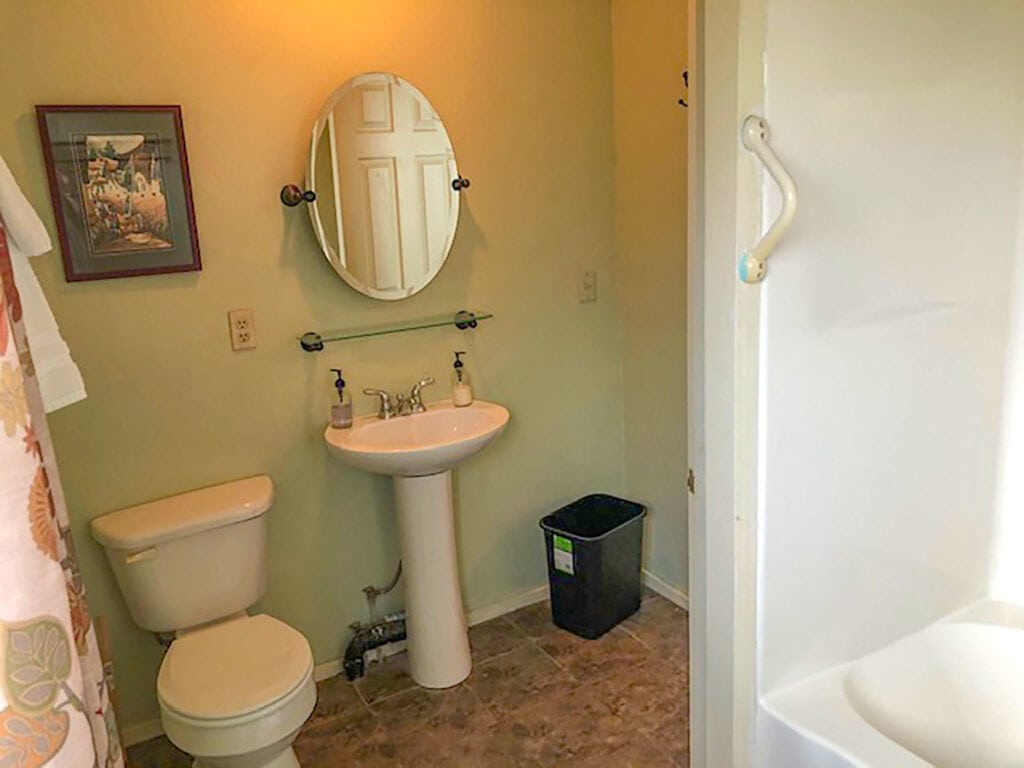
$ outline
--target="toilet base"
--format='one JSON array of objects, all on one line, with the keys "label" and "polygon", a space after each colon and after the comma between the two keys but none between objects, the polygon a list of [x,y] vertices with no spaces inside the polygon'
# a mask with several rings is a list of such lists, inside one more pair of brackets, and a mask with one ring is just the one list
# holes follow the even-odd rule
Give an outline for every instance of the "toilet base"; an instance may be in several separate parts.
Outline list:
[{"label": "toilet base", "polygon": [[218,758],[201,760],[197,758],[193,760],[192,768],[223,768],[228,765],[232,768],[301,768],[301,767],[293,748],[289,747],[273,757],[269,761],[263,762],[260,753],[227,758],[231,763],[222,762],[223,758]]}]

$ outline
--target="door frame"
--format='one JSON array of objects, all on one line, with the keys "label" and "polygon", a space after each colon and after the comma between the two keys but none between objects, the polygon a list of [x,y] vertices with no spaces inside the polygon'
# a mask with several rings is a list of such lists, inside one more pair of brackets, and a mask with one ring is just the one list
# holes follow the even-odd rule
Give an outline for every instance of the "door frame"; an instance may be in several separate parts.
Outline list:
[{"label": "door frame", "polygon": [[764,0],[688,0],[690,92],[688,191],[688,453],[697,483],[689,505],[691,765],[712,768],[754,764],[754,730],[757,708],[757,525],[759,506],[759,414],[761,286],[742,284],[735,274],[739,253],[761,230],[762,178],[755,161],[739,144],[739,126],[747,114],[764,110]]}]

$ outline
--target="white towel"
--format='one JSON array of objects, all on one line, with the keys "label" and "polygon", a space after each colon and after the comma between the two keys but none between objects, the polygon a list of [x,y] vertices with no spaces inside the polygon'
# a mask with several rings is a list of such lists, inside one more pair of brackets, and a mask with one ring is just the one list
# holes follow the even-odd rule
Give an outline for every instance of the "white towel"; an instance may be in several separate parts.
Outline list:
[{"label": "white towel", "polygon": [[24,324],[44,405],[47,412],[52,412],[87,397],[83,379],[58,328],[55,318],[38,281],[28,261],[29,257],[46,253],[52,249],[52,244],[44,225],[19,188],[5,161],[0,156],[0,218],[5,229],[15,282],[22,304]]}]

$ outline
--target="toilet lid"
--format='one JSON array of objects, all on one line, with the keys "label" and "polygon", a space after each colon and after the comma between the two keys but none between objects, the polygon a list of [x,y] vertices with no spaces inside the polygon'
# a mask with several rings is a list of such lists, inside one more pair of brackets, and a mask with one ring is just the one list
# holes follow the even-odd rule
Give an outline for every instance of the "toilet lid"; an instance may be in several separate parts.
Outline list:
[{"label": "toilet lid", "polygon": [[175,640],[171,645],[160,668],[157,684],[158,695],[162,704],[185,716],[203,719],[224,719],[248,714],[283,698],[305,681],[312,668],[312,656],[308,642],[300,632],[270,616],[248,616],[189,633]]}]

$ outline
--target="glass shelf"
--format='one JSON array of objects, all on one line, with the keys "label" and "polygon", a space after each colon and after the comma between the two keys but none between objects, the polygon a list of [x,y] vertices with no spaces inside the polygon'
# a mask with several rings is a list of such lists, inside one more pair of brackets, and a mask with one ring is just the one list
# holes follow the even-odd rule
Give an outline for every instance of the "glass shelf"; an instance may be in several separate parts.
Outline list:
[{"label": "glass shelf", "polygon": [[461,330],[476,328],[478,322],[492,318],[494,314],[489,312],[460,310],[459,312],[385,324],[319,332],[307,332],[298,339],[302,349],[308,352],[321,351],[325,343],[391,334],[430,328],[453,326]]}]

